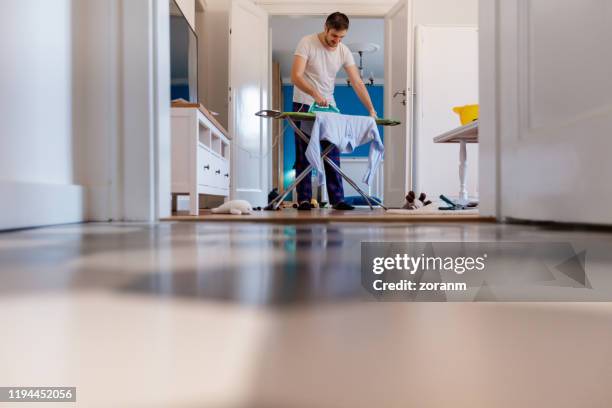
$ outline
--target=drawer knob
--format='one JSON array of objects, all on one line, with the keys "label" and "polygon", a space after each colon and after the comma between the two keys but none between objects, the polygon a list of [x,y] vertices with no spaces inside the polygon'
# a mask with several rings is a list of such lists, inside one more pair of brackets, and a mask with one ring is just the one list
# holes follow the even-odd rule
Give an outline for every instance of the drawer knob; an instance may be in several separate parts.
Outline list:
[{"label": "drawer knob", "polygon": [[216,170],[215,174],[219,174],[222,172],[220,170]]},{"label": "drawer knob", "polygon": [[204,168],[204,170],[210,170],[210,165],[205,165]]},{"label": "drawer knob", "polygon": [[226,178],[229,178],[229,174],[227,172],[225,175]]}]

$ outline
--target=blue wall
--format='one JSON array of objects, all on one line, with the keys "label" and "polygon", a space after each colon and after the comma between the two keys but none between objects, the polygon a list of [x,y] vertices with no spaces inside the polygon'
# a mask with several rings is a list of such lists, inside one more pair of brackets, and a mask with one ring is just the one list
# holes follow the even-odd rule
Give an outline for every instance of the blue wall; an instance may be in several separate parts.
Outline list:
[{"label": "blue wall", "polygon": [[[356,115],[368,115],[367,111],[361,103],[353,89],[345,85],[337,85],[334,94],[336,100],[337,106],[343,114]],[[284,134],[284,171],[287,176],[293,167],[295,160],[295,143],[293,130],[287,125]],[[380,85],[376,85],[367,87],[374,106],[380,118],[384,116],[384,86]],[[284,111],[292,111],[293,89],[293,85],[283,85],[283,89]],[[343,154],[342,157],[367,157],[369,153],[369,144],[358,147],[352,154]],[[379,130],[381,137],[384,141],[384,128],[379,125]],[[289,185],[291,181],[285,176],[285,188]]]}]

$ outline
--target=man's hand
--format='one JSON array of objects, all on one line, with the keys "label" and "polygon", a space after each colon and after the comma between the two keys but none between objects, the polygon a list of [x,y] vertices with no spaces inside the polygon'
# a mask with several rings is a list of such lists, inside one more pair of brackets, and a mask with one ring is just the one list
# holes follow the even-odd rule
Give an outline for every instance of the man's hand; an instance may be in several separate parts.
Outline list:
[{"label": "man's hand", "polygon": [[329,103],[328,102],[324,97],[317,92],[313,96],[314,99],[317,104],[318,105],[322,107],[327,107]]}]

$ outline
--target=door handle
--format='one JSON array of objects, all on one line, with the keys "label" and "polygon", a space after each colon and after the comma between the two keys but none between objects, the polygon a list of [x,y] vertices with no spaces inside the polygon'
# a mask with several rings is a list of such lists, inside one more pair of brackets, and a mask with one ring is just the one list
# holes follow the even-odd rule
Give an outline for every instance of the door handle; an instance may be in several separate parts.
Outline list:
[{"label": "door handle", "polygon": [[406,97],[406,90],[402,90],[404,91],[398,91],[393,94],[393,98],[395,98],[399,95],[404,95],[402,96]]}]

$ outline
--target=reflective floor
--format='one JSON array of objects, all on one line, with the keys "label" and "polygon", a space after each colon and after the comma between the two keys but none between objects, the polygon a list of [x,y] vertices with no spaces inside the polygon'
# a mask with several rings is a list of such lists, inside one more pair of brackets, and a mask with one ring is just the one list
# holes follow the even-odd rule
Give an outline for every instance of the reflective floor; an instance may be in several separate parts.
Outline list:
[{"label": "reflective floor", "polygon": [[300,225],[164,223],[155,226],[128,224],[95,224],[63,226],[0,234],[0,386],[77,386],[77,407],[612,407],[612,303],[375,303],[360,285],[360,246],[362,241],[458,241],[571,242],[578,250],[589,247],[592,265],[589,278],[597,290],[575,289],[578,297],[605,299],[612,268],[605,255],[612,253],[612,233],[492,224],[350,224]]}]

